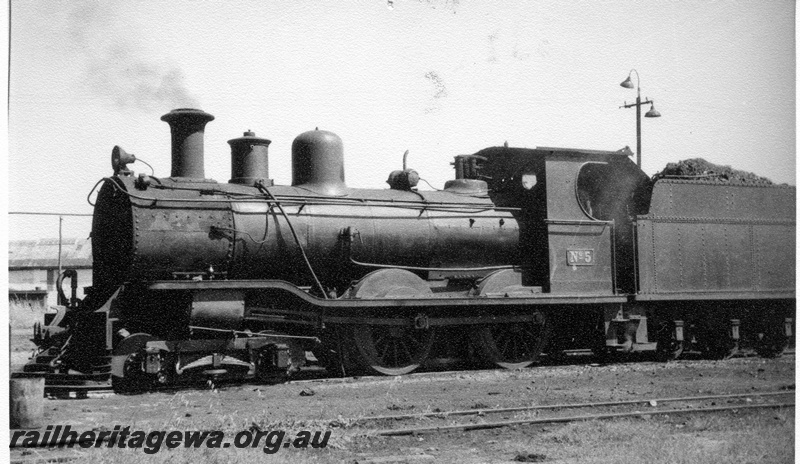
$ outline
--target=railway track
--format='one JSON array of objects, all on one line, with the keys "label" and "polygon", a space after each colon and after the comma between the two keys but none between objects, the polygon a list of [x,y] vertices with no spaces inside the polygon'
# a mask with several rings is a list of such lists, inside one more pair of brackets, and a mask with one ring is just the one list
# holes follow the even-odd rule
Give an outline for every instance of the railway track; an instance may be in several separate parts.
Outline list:
[{"label": "railway track", "polygon": [[[53,398],[68,399],[104,398],[115,394],[109,382],[84,382],[80,385],[73,385],[67,382],[60,384],[50,384],[45,387],[45,394]],[[395,381],[398,377],[376,375],[343,377],[335,374],[331,375],[326,369],[316,366],[304,368],[288,381],[296,384],[311,383],[334,383]],[[599,364],[586,360],[592,356],[590,350],[572,350],[565,356],[560,358],[557,362],[550,360],[545,356],[541,365],[531,368],[535,370],[581,365],[588,365],[592,366],[626,364],[614,362]],[[448,369],[454,363],[442,362],[435,366],[431,366],[429,370],[423,370],[402,376],[407,378],[434,377],[463,374],[465,372],[475,372],[480,370],[470,369],[452,370]],[[203,384],[193,385],[174,385],[158,387],[152,391],[167,392],[175,392],[188,388],[203,388]],[[218,385],[226,388],[250,385],[246,380],[238,381],[228,380]],[[710,360],[688,357],[674,362],[683,363],[707,362]],[[631,356],[628,361],[638,363],[646,363],[651,358]],[[744,359],[757,357],[752,353],[741,353],[730,359]],[[791,348],[785,351],[781,357],[795,357],[795,349]],[[30,372],[22,375],[31,376]],[[213,382],[205,384],[214,386]]]},{"label": "railway track", "polygon": [[[518,406],[426,412],[422,413],[382,415],[351,418],[339,418],[328,423],[328,428],[346,429],[355,435],[365,437],[395,437],[463,432],[517,426],[529,426],[537,424],[553,424],[597,420],[612,420],[635,417],[662,417],[668,415],[718,414],[733,411],[743,413],[766,409],[787,409],[795,407],[794,399],[795,391],[793,385],[777,391],[755,391],[736,393],[670,397],[630,397],[615,401],[576,403],[535,404]],[[12,449],[12,462],[18,463],[47,462],[68,462],[80,460],[86,456],[87,451],[58,448],[21,448]],[[310,379],[296,383],[309,385],[325,382],[350,381],[392,381],[387,377],[369,377],[341,379]],[[410,377],[444,376],[463,373],[459,372],[434,372],[414,374]]]},{"label": "railway track", "polygon": [[[591,403],[575,403],[461,410],[395,415],[373,416],[339,420],[349,426],[365,427],[371,424],[381,425],[392,423],[425,420],[429,422],[424,425],[418,426],[375,429],[368,434],[375,436],[400,436],[463,431],[481,430],[522,425],[527,425],[613,419],[633,417],[685,414],[698,414],[770,408],[770,409],[793,408],[795,391],[791,390],[779,391],[663,398],[653,398]],[[513,413],[532,416],[528,417],[487,421],[487,416]],[[472,422],[446,423],[435,424],[430,422],[443,421],[462,417],[472,418]],[[578,409],[589,410],[589,413],[567,415],[563,411]],[[552,411],[556,413],[544,418],[538,415],[539,411]],[[630,408],[638,405],[645,405],[646,409]],[[666,403],[673,404],[669,409],[661,406]],[[717,401],[727,401],[726,405],[717,405]]]}]

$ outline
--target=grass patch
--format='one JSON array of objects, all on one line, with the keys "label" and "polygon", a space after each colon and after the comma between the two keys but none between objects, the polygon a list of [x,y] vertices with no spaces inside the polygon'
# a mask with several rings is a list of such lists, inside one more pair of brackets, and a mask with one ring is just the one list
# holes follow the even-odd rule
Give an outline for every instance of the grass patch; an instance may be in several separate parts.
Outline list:
[{"label": "grass patch", "polygon": [[48,309],[46,305],[40,302],[24,300],[25,299],[15,299],[9,301],[9,324],[12,329],[31,329],[36,322],[43,322],[44,318],[44,314]]},{"label": "grass patch", "polygon": [[330,451],[325,449],[321,450],[307,449],[302,450],[282,449],[273,454],[266,454],[259,448],[236,449],[232,448],[209,449],[205,448],[189,449],[182,448],[168,449],[164,446],[160,451],[154,454],[145,454],[142,449],[110,449],[106,448],[87,450],[80,458],[80,463],[95,464],[121,464],[134,463],[138,464],[163,463],[182,464],[229,463],[233,464],[257,462],[262,463],[315,463],[342,462],[343,456],[334,457]]},{"label": "grass patch", "polygon": [[33,335],[33,327],[35,323],[43,323],[44,319],[44,314],[49,311],[48,307],[41,302],[31,301],[23,299],[17,299],[9,301],[9,309],[10,363],[11,372],[21,369],[24,364],[27,363],[35,347],[31,339]]},{"label": "grass patch", "polygon": [[[98,463],[134,463],[167,462],[181,464],[197,463],[294,462],[305,463],[358,461],[366,457],[428,455],[432,458],[428,462],[490,462],[511,461],[517,456],[540,457],[546,462],[629,464],[794,463],[794,433],[793,410],[763,410],[720,414],[660,416],[602,421],[579,422],[547,427],[536,426],[507,428],[481,432],[436,434],[417,437],[373,437],[344,430],[316,421],[256,421],[256,411],[219,411],[214,401],[205,400],[202,409],[212,411],[202,429],[226,431],[226,440],[232,440],[234,433],[255,426],[263,430],[285,430],[290,437],[299,429],[333,431],[326,449],[302,449],[282,448],[274,454],[265,454],[262,447],[242,449],[231,448],[211,449],[163,449],[155,454],[145,454],[142,449],[89,449],[81,462]],[[191,424],[184,420],[185,412],[196,404],[192,395],[178,395],[167,407],[176,407],[175,414],[161,422],[161,429],[145,423],[136,425],[143,430],[198,430],[197,423]]]},{"label": "grass patch", "polygon": [[714,414],[689,416],[652,417],[648,419],[633,419],[571,423],[541,436],[542,443],[559,457],[584,462],[643,463],[653,464],[708,463],[794,463],[794,427],[792,410],[777,411],[767,409],[755,412]]}]

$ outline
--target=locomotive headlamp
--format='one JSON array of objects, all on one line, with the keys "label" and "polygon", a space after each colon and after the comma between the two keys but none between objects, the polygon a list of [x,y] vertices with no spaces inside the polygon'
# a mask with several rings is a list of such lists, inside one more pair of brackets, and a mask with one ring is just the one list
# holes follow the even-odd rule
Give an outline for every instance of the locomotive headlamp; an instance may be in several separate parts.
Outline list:
[{"label": "locomotive headlamp", "polygon": [[134,154],[127,153],[125,150],[118,146],[114,146],[112,150],[112,154],[111,158],[112,168],[115,175],[117,175],[122,172],[123,173],[127,173],[131,172],[127,169],[127,164],[135,162],[136,158]]}]

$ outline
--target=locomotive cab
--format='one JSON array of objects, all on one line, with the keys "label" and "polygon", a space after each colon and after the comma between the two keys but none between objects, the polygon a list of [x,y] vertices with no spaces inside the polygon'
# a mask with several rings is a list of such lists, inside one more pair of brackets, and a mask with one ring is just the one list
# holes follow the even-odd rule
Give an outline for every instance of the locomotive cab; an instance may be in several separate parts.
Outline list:
[{"label": "locomotive cab", "polygon": [[476,168],[461,171],[475,177],[489,180],[492,199],[497,205],[520,208],[520,245],[523,262],[523,285],[542,287],[543,291],[556,294],[591,294],[608,295],[632,289],[635,284],[630,277],[633,266],[632,219],[647,209],[650,185],[648,177],[629,159],[630,150],[604,151],[541,147],[534,149],[495,147],[477,152],[471,159],[483,161]]}]

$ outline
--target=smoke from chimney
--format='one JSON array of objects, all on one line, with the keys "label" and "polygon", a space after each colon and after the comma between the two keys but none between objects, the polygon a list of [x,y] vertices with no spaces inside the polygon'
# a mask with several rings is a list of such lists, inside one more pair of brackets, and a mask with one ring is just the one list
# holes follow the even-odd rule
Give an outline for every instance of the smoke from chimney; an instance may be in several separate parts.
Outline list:
[{"label": "smoke from chimney", "polygon": [[165,59],[158,60],[147,57],[134,40],[119,28],[122,22],[118,17],[116,11],[123,3],[114,1],[96,1],[90,0],[79,3],[72,11],[70,17],[71,37],[86,58],[85,79],[91,91],[106,99],[121,110],[136,108],[146,111],[164,110],[179,107],[199,107],[199,102],[191,94],[186,87],[184,74],[180,68]]}]

